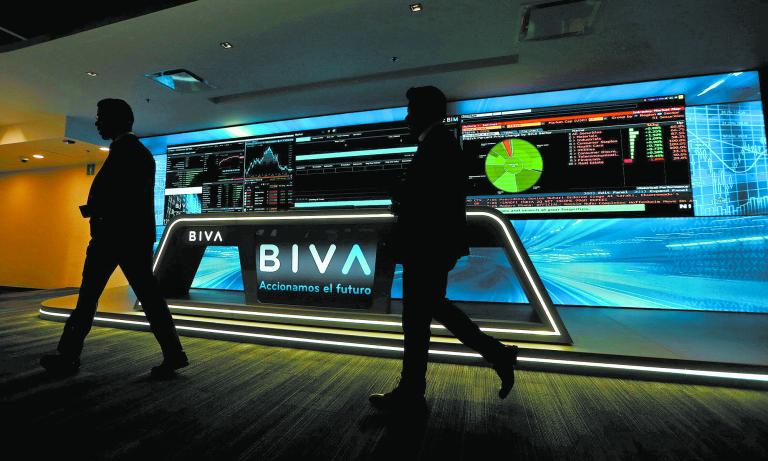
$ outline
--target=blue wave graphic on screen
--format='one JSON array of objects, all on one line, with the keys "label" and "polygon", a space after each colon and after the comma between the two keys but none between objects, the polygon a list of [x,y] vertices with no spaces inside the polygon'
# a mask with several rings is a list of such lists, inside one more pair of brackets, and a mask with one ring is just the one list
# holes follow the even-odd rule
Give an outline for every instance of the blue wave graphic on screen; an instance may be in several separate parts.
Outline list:
[{"label": "blue wave graphic on screen", "polygon": [[[513,222],[552,299],[556,304],[582,306],[611,306],[751,312],[768,313],[768,258],[768,217],[747,217],[743,218],[690,218],[520,221]],[[473,248],[470,257],[462,258],[450,275],[448,295],[453,300],[470,301],[523,303],[527,300],[501,248]],[[236,290],[243,289],[237,249],[229,247],[209,247],[194,281],[194,287]],[[397,299],[402,296],[401,270],[397,267],[391,295]]]},{"label": "blue wave graphic on screen", "polygon": [[204,288],[228,290],[244,290],[239,258],[239,252],[237,247],[219,246],[210,246],[207,247],[200,265],[194,279],[193,287],[198,288]]},{"label": "blue wave graphic on screen", "polygon": [[[768,312],[768,261],[764,256],[768,250],[768,217],[744,218],[692,218],[518,221],[513,223],[519,234],[553,301],[557,304],[583,306],[611,306],[753,312]],[[449,277],[448,297],[454,300],[523,303],[527,300],[501,248],[473,248],[470,257],[461,259]],[[401,273],[398,269],[392,292],[393,298],[402,296]]]}]

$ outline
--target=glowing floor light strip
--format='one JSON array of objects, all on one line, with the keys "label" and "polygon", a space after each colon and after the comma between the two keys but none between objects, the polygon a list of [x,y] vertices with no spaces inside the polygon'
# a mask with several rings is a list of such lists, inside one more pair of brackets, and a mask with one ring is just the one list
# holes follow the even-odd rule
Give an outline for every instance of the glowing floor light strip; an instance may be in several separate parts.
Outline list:
[{"label": "glowing floor light strip", "polygon": [[[705,377],[751,381],[768,382],[768,374],[726,372],[680,368],[643,366],[617,363],[582,361],[540,358],[518,356],[518,361],[523,362],[574,366],[578,367],[637,371]],[[361,349],[383,350],[397,352],[402,352],[404,348],[395,346],[385,346],[369,344],[315,339],[242,332],[220,329],[184,326],[176,326],[177,330],[193,331],[220,334],[224,335],[278,340],[292,342],[340,346]],[[481,358],[480,354],[429,349],[430,354],[441,356],[458,356],[472,358]],[[94,320],[108,323],[131,324],[149,327],[149,322],[114,319],[96,316]],[[69,314],[50,312],[42,308],[38,311],[42,314],[55,317],[68,318]]]},{"label": "glowing floor light strip", "polygon": [[681,374],[695,376],[724,378],[746,380],[750,380],[768,382],[768,374],[740,373],[690,369],[686,368],[673,368],[635,365],[601,362],[579,361],[556,359],[536,358],[518,357],[518,361],[588,367],[610,369],[640,371],[673,374]]},{"label": "glowing floor light strip", "polygon": [[[361,325],[402,327],[401,322],[386,321],[332,317],[312,316],[308,315],[288,314],[266,312],[248,311],[232,309],[214,308],[169,304],[170,308],[190,311],[211,312],[227,314],[256,316],[262,317],[307,320],[327,322],[333,322],[357,324]],[[520,330],[489,327],[487,328],[481,328],[481,331],[503,333],[514,333],[549,336],[557,335],[557,333],[551,331],[531,330]],[[432,324],[430,328],[439,329],[447,329],[442,324]]]},{"label": "glowing floor light strip", "polygon": [[[168,239],[177,223],[186,222],[244,221],[279,221],[302,220],[339,219],[395,218],[393,214],[389,213],[370,214],[341,214],[293,216],[249,216],[237,217],[181,218],[174,221],[169,225],[159,246],[153,266],[154,271],[162,257]],[[525,277],[535,293],[538,302],[544,311],[552,329],[552,332],[531,331],[527,330],[509,331],[514,333],[560,336],[562,334],[552,316],[549,307],[536,285],[531,274],[532,268],[528,267],[504,222],[496,216],[490,213],[482,211],[469,211],[466,216],[487,216],[500,225],[517,260],[523,269]]]}]

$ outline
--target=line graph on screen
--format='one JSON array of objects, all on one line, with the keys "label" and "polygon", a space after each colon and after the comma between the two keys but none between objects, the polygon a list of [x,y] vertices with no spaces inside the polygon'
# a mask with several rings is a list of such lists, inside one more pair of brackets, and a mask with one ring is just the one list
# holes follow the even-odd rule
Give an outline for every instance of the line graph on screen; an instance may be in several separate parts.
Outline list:
[{"label": "line graph on screen", "polygon": [[760,102],[751,102],[690,107],[686,109],[695,209],[697,216],[727,216],[768,214],[768,155],[766,151],[765,126]]}]

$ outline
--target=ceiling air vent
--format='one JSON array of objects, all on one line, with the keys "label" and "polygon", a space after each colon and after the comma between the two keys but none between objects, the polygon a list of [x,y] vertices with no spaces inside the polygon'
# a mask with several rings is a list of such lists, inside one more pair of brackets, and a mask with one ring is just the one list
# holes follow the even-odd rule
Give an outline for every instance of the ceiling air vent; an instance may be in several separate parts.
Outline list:
[{"label": "ceiling air vent", "polygon": [[560,0],[525,4],[521,5],[521,19],[520,40],[530,41],[545,40],[571,36],[584,35],[589,33],[602,0]]},{"label": "ceiling air vent", "polygon": [[199,92],[205,90],[213,88],[209,83],[186,69],[175,69],[145,75],[145,76],[166,87],[178,92],[185,93]]}]

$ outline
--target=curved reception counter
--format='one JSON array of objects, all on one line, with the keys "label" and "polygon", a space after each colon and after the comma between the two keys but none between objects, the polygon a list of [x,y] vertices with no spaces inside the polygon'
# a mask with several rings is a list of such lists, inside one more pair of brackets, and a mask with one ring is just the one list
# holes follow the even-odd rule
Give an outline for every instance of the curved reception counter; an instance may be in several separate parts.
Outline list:
[{"label": "curved reception counter", "polygon": [[[395,217],[386,210],[369,209],[310,212],[215,213],[177,216],[167,226],[156,251],[153,268],[170,306],[180,334],[327,350],[394,356],[402,354],[401,301],[390,297],[395,267],[387,240]],[[456,302],[485,331],[503,341],[521,345],[520,366],[539,369],[619,375],[656,375],[666,379],[677,378],[756,383],[768,382],[763,364],[744,366],[723,361],[703,361],[680,354],[643,353],[641,346],[648,337],[642,331],[633,335],[619,329],[613,345],[608,347],[606,339],[590,338],[588,330],[605,326],[605,314],[595,310],[590,320],[575,311],[566,318],[555,307],[510,221],[493,208],[467,207],[470,247],[501,247],[529,303],[520,304]],[[190,288],[206,249],[211,246],[237,247],[244,291],[208,290]],[[128,286],[106,290],[100,302],[95,324],[130,329],[148,329],[140,307]],[[479,356],[456,340],[442,325],[433,322],[430,352],[433,359],[470,363],[482,361]],[[76,304],[77,294],[45,301],[40,310],[41,318],[64,321]],[[565,324],[583,333],[574,341]]]}]

